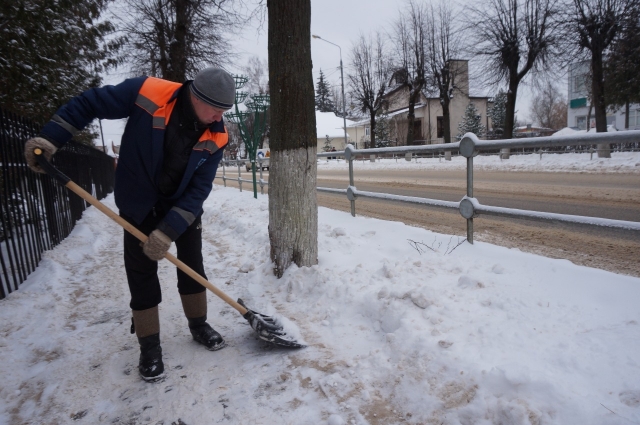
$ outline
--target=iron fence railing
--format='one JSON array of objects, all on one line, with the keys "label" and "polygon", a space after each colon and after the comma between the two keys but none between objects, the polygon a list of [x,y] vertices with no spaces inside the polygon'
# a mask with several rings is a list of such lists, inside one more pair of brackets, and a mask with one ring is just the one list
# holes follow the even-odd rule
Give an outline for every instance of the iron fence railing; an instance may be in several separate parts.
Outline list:
[{"label": "iron fence railing", "polygon": [[[28,120],[0,109],[0,261],[2,268],[0,279],[0,300],[15,291],[40,262],[43,251],[53,248],[69,235],[78,219],[89,205],[81,198],[69,193],[66,189],[55,183],[51,177],[33,172],[28,169],[23,156],[24,142],[38,133],[38,127]],[[94,148],[70,141],[64,148],[60,149],[53,159],[53,164],[80,186],[100,200],[113,190],[114,174],[114,163],[113,158]]]}]

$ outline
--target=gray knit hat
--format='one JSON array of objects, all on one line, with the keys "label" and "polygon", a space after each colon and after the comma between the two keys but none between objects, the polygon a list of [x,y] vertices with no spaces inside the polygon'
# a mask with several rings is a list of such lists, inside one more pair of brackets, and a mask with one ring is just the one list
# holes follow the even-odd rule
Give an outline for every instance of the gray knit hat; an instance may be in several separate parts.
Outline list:
[{"label": "gray knit hat", "polygon": [[210,67],[200,71],[196,76],[191,85],[191,91],[197,98],[206,103],[215,107],[223,109],[230,109],[233,105],[235,101],[235,79],[228,73],[222,69]]}]

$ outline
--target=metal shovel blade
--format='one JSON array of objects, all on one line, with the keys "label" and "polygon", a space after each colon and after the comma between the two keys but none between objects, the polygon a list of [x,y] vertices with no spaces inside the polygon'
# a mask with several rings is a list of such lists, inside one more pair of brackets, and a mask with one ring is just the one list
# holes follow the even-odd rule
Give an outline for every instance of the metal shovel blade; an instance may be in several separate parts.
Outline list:
[{"label": "metal shovel blade", "polygon": [[259,313],[248,308],[241,299],[238,299],[238,303],[247,309],[247,313],[242,316],[250,323],[250,325],[258,334],[260,339],[281,346],[289,348],[303,348],[307,346],[298,342],[293,337],[287,334],[277,320],[270,316]]}]

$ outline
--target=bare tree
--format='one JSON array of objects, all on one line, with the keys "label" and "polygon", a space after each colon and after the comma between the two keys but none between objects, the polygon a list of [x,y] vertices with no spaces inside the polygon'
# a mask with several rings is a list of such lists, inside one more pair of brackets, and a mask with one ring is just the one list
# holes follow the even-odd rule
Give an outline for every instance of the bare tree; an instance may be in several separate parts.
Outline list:
[{"label": "bare tree", "polygon": [[269,94],[268,63],[266,60],[262,60],[256,56],[252,56],[248,61],[247,65],[242,68],[242,72],[247,76],[248,81],[242,89],[250,94]]},{"label": "bare tree", "polygon": [[394,50],[396,51],[396,64],[395,68],[396,80],[400,79],[402,85],[408,89],[409,100],[407,117],[408,121],[408,128],[406,140],[406,145],[413,145],[415,137],[414,131],[415,113],[415,107],[427,82],[427,22],[428,10],[425,4],[415,0],[409,0],[406,9],[400,16],[393,27]]},{"label": "bare tree", "polygon": [[[498,84],[507,80],[507,98],[504,137],[511,138],[513,134],[517,93],[520,84],[530,71],[543,71],[549,68],[551,60],[557,52],[561,35],[555,0],[488,0],[478,7],[472,7],[470,15],[472,25],[471,30],[475,34],[477,43],[473,50],[484,62],[483,72],[488,82]],[[504,156],[508,158],[508,152],[504,152]]]},{"label": "bare tree", "polygon": [[[242,90],[246,92],[251,96],[269,94],[268,65],[267,60],[262,60],[256,56],[252,56],[247,63],[242,69],[243,74],[249,79]],[[264,122],[258,148],[263,149],[265,138],[269,137],[270,129],[270,108],[265,111],[258,112],[259,118],[259,122]],[[250,135],[254,130],[255,114],[251,114],[245,119],[244,123]],[[251,97],[250,96],[245,104],[251,106]]]},{"label": "bare tree", "polygon": [[[576,44],[581,51],[588,51],[590,55],[591,81],[591,92],[597,132],[607,132],[606,114],[607,100],[606,102],[604,75],[604,61],[607,50],[623,31],[625,18],[628,14],[633,14],[634,10],[638,8],[638,0],[573,0],[573,7],[570,12],[568,34],[574,35]],[[610,145],[601,143],[598,147],[598,157],[610,158]]]},{"label": "bare tree", "polygon": [[426,68],[430,75],[430,84],[438,94],[443,114],[443,135],[445,143],[451,143],[451,131],[450,104],[455,92],[463,93],[468,95],[469,89],[461,77],[466,68],[459,67],[454,60],[459,58],[462,50],[461,32],[453,26],[457,20],[449,3],[442,1],[437,8],[431,7],[431,13],[427,20]]},{"label": "bare tree", "polygon": [[532,117],[540,126],[556,130],[567,126],[567,103],[564,97],[555,85],[551,81],[547,80],[537,91],[533,98],[530,112]]},{"label": "bare tree", "polygon": [[271,90],[271,159],[269,189],[269,235],[271,246],[271,258],[274,263],[274,273],[280,278],[292,263],[301,267],[317,264],[318,250],[318,225],[316,187],[317,179],[316,156],[317,145],[310,38],[311,0],[268,0],[268,29],[269,79]]},{"label": "bare tree", "polygon": [[362,34],[351,51],[351,65],[352,73],[347,75],[352,96],[356,101],[361,111],[368,114],[370,119],[370,148],[376,148],[375,130],[376,126],[376,115],[385,105],[384,95],[386,91],[389,78],[389,60],[385,51],[384,40],[380,33],[376,33],[375,36],[366,37]]},{"label": "bare tree", "polygon": [[154,76],[177,82],[182,82],[193,76],[201,69],[208,65],[214,65],[224,67],[234,58],[227,35],[234,28],[238,28],[243,19],[240,14],[233,10],[227,0],[124,0],[125,5],[120,18],[123,23],[123,29],[128,39],[126,47],[133,73]]}]

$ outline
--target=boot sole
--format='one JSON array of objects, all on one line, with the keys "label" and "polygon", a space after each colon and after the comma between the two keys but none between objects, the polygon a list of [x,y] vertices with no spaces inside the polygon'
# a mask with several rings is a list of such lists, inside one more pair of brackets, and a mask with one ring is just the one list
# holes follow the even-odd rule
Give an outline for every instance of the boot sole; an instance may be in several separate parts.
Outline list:
[{"label": "boot sole", "polygon": [[204,346],[210,351],[217,351],[225,347],[226,347],[226,343],[224,340],[223,342],[212,347],[208,347]]},{"label": "boot sole", "polygon": [[163,372],[163,373],[157,376],[151,377],[146,377],[141,374],[139,374],[142,379],[147,382],[152,383],[162,380],[166,377],[166,372]]}]

